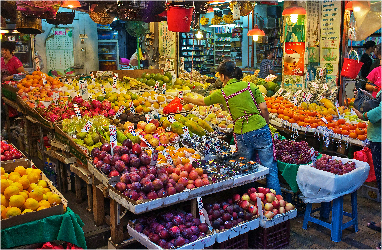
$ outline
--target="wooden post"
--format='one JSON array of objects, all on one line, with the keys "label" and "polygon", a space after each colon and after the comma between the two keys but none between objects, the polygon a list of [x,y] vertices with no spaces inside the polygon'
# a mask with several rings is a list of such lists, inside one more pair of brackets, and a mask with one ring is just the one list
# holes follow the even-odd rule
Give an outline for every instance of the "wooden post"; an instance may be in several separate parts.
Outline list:
[{"label": "wooden post", "polygon": [[192,199],[191,202],[191,212],[194,217],[197,218],[199,217],[198,208],[197,199],[195,198],[196,199]]},{"label": "wooden post", "polygon": [[93,189],[93,209],[94,221],[97,227],[98,226],[103,225],[105,221],[104,201],[104,196],[102,191],[97,188],[97,183],[93,176],[93,185],[92,183]]},{"label": "wooden post", "polygon": [[81,183],[81,178],[76,174],[75,175],[75,187],[76,201],[77,203],[81,203],[82,201]]},{"label": "wooden post", "polygon": [[88,184],[87,183],[87,188],[88,206],[87,208],[88,212],[92,212],[93,208],[93,200],[92,189],[92,185]]},{"label": "wooden post", "polygon": [[118,221],[118,213],[120,213],[119,209],[118,208],[119,204],[115,201],[116,200],[110,199],[110,220],[111,236],[111,240],[114,244],[118,244],[122,242],[123,240],[123,227],[120,221]]},{"label": "wooden post", "polygon": [[5,120],[6,127],[6,131],[8,136],[8,140],[11,141],[12,137],[11,139],[10,126],[9,110],[9,108],[7,104],[4,105],[4,106],[6,117],[6,122]]}]

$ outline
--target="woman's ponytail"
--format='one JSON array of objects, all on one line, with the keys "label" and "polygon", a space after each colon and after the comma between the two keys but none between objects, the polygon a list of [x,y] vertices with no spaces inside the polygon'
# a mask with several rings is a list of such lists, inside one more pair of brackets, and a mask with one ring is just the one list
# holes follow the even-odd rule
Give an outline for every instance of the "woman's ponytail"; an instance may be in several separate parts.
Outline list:
[{"label": "woman's ponytail", "polygon": [[232,77],[238,79],[236,80],[241,80],[243,78],[243,74],[241,69],[238,67],[236,67],[234,72],[232,76]]}]

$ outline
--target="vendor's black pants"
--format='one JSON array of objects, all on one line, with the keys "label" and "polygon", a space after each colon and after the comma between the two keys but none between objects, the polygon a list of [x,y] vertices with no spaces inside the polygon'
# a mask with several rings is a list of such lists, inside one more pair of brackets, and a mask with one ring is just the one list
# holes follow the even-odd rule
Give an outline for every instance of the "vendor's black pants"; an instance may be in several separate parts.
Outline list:
[{"label": "vendor's black pants", "polygon": [[381,142],[370,142],[370,148],[372,155],[373,162],[376,179],[378,187],[380,193],[381,195]]}]

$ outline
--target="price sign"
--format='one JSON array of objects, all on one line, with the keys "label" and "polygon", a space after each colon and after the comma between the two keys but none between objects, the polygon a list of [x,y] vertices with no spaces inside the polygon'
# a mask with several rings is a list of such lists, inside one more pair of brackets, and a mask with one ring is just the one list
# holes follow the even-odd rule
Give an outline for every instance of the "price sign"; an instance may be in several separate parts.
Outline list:
[{"label": "price sign", "polygon": [[114,117],[115,120],[117,117],[118,117],[124,112],[125,108],[122,104]]},{"label": "price sign", "polygon": [[128,132],[131,133],[134,131],[134,125],[129,125],[128,128]]},{"label": "price sign", "polygon": [[168,117],[168,121],[172,123],[175,122],[176,122],[176,121],[173,116],[174,115],[169,115]]},{"label": "price sign", "polygon": [[54,92],[52,96],[53,101],[56,102],[58,101],[59,97],[59,93],[58,92]]},{"label": "price sign", "polygon": [[157,80],[154,86],[154,91],[157,91],[159,88],[159,83]]},{"label": "price sign", "polygon": [[307,102],[311,101],[309,100],[314,96],[310,93],[309,92],[306,96],[306,98],[305,98]]},{"label": "price sign", "polygon": [[150,150],[154,150],[154,149],[150,143],[141,135],[139,135],[139,138],[148,146]]},{"label": "price sign", "polygon": [[118,87],[117,86],[118,73],[114,73],[113,78],[113,83],[112,87],[114,88]]},{"label": "price sign", "polygon": [[79,108],[77,104],[73,104],[74,110],[77,117],[81,118],[81,113]]},{"label": "price sign", "polygon": [[83,128],[82,128],[81,132],[88,132],[90,129],[93,123],[91,121],[87,121],[87,122]]},{"label": "price sign", "polygon": [[184,137],[186,138],[190,138],[190,134],[188,128],[189,127],[183,126],[182,128],[184,133],[183,134]]},{"label": "price sign", "polygon": [[183,91],[179,91],[178,96],[178,98],[182,99],[183,97]]},{"label": "price sign", "polygon": [[130,132],[133,136],[137,136],[137,133],[135,132],[134,127]]},{"label": "price sign", "polygon": [[327,84],[323,84],[323,86],[322,84],[323,88],[325,91],[329,89]]},{"label": "price sign", "polygon": [[312,82],[311,84],[313,88],[319,89],[317,88],[319,88],[316,82]]},{"label": "price sign", "polygon": [[162,151],[166,159],[168,164],[172,165],[173,163],[172,159],[170,155],[165,148],[163,151]]},{"label": "price sign", "polygon": [[328,121],[323,117],[320,119],[326,124],[328,124]]},{"label": "price sign", "polygon": [[151,161],[150,164],[152,166],[156,166],[157,161],[158,157],[158,150],[153,150],[151,157]]},{"label": "price sign", "polygon": [[103,85],[101,88],[101,92],[104,94],[106,94],[106,91]]},{"label": "price sign", "polygon": [[[203,204],[202,199],[201,197],[197,197],[198,208],[200,217],[200,221],[203,223],[207,222],[206,221],[206,217],[203,210],[204,210],[204,208]],[[210,226],[212,225],[210,223],[206,223]],[[207,218],[208,220],[208,215]]]},{"label": "price sign", "polygon": [[117,139],[116,126],[114,125],[109,125],[110,138],[111,152],[112,156],[113,154],[113,150],[116,145],[117,147]]},{"label": "price sign", "polygon": [[148,115],[150,114],[145,114],[146,121],[148,124],[151,120],[150,116]]},{"label": "price sign", "polygon": [[165,94],[166,92],[166,83],[163,83],[162,88],[162,94]]},{"label": "price sign", "polygon": [[303,91],[302,90],[298,90],[294,95],[294,97],[297,97],[299,95],[301,95],[299,94]]},{"label": "price sign", "polygon": [[44,73],[42,76],[43,85],[46,85],[47,83],[46,76]]},{"label": "price sign", "polygon": [[293,102],[296,107],[298,104],[297,98],[295,95],[293,98]]},{"label": "price sign", "polygon": [[135,114],[135,108],[133,103],[131,100],[130,105],[130,112],[133,114]]}]

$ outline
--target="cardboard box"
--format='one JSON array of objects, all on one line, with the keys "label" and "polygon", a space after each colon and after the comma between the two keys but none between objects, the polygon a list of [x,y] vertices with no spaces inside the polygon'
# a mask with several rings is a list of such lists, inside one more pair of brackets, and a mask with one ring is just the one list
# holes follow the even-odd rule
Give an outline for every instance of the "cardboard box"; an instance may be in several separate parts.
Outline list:
[{"label": "cardboard box", "polygon": [[[42,173],[42,180],[46,181],[51,192],[60,196],[62,201],[62,203],[58,205],[45,209],[9,218],[1,221],[1,229],[3,229],[30,222],[33,221],[42,219],[50,216],[63,214],[66,210],[68,202],[60,192],[55,188],[50,180],[46,177],[44,173]],[[34,164],[28,160],[23,162],[6,165],[4,168],[7,173],[11,172],[18,166],[24,166],[26,169],[34,165]]]}]

